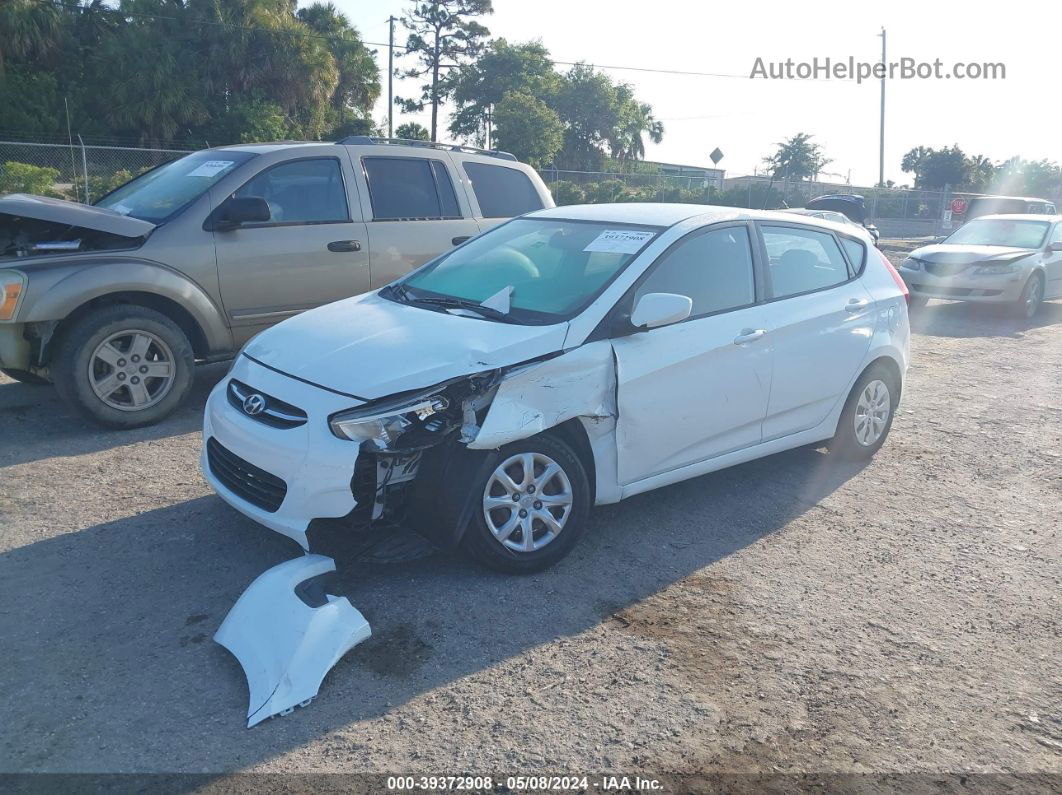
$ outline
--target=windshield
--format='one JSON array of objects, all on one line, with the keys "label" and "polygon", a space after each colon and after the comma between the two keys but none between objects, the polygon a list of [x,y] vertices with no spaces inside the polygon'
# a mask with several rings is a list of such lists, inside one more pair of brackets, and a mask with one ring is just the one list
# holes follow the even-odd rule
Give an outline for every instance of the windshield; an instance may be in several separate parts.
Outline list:
[{"label": "windshield", "polygon": [[1049,226],[1048,222],[1020,220],[984,219],[970,222],[961,227],[943,242],[948,244],[987,245],[1026,248],[1037,248],[1041,246]]},{"label": "windshield", "polygon": [[119,213],[154,223],[159,223],[170,218],[200,196],[232,170],[256,155],[248,152],[208,150],[194,153],[141,175],[97,201],[96,206],[111,209]]},{"label": "windshield", "polygon": [[660,231],[659,227],[614,223],[583,222],[549,218],[521,218],[502,225],[469,242],[414,273],[403,282],[411,301],[427,298],[451,298],[478,303],[507,292],[507,313],[514,322],[539,324],[559,322],[573,317],[594,299]]}]

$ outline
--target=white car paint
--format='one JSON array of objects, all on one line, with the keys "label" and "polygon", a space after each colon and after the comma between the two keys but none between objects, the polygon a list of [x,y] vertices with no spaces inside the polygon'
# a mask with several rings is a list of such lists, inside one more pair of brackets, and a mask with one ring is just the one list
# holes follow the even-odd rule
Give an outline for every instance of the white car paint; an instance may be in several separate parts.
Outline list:
[{"label": "white car paint", "polygon": [[298,596],[296,590],[303,582],[335,570],[334,560],[320,555],[306,555],[269,568],[247,588],[230,611],[214,636],[214,640],[231,652],[241,664],[249,685],[248,728],[276,715],[288,714],[297,706],[305,706],[315,697],[326,674],[344,654],[372,635],[368,623],[346,598],[325,593],[320,604],[312,606]]},{"label": "white car paint", "polygon": [[[598,505],[753,457],[831,437],[848,389],[868,363],[885,357],[906,373],[909,339],[903,295],[880,261],[869,236],[850,226],[803,218],[798,223],[860,237],[869,246],[864,276],[832,289],[752,306],[585,346],[584,399],[571,399],[580,387],[567,383],[563,407],[554,389],[540,389],[529,403],[528,376],[518,369],[504,380],[472,449],[488,449],[537,433],[574,416],[584,419],[595,455]],[[552,208],[531,216],[629,223],[669,225],[590,306],[567,323],[545,326],[510,325],[398,304],[373,293],[334,303],[281,323],[256,337],[208,399],[203,437],[214,437],[237,455],[288,482],[289,493],[275,514],[253,507],[225,488],[211,473],[204,452],[203,473],[219,495],[243,513],[307,546],[305,531],[312,518],[343,516],[355,506],[349,488],[358,446],[335,437],[328,429],[329,414],[393,394],[428,387],[458,376],[497,369],[567,350],[566,357],[537,367],[564,381],[565,358],[579,349],[616,302],[664,250],[687,233],[708,224],[736,221],[795,222],[792,215],[691,205],[625,204]],[[229,405],[224,393],[230,376],[306,410],[309,422],[301,428],[279,431],[263,426]],[[614,429],[602,431],[600,395],[611,390],[619,397]]]}]

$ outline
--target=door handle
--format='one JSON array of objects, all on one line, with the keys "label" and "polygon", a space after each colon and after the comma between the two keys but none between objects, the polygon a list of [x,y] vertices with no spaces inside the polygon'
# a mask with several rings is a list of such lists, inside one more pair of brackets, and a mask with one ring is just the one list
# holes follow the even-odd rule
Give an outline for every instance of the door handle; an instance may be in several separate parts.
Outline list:
[{"label": "door handle", "polygon": [[361,250],[361,242],[357,240],[341,240],[328,243],[327,247],[330,252],[356,252]]},{"label": "door handle", "polygon": [[869,303],[868,299],[862,298],[853,298],[848,301],[845,307],[846,312],[855,313],[860,311],[867,307]]},{"label": "door handle", "polygon": [[742,330],[740,334],[734,339],[734,345],[740,345],[757,340],[763,337],[766,333],[766,329],[753,329],[747,328]]},{"label": "door handle", "polygon": [[465,236],[459,236],[453,237],[451,242],[453,246],[457,246],[465,242],[471,238],[470,234]]}]

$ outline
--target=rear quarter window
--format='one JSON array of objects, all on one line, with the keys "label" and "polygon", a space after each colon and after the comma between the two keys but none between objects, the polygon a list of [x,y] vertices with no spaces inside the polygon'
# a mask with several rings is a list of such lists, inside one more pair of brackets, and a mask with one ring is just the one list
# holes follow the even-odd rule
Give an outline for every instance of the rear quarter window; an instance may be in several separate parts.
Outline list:
[{"label": "rear quarter window", "polygon": [[483,216],[487,218],[512,217],[543,208],[543,203],[532,182],[524,172],[517,169],[474,162],[464,162],[464,169],[471,183]]},{"label": "rear quarter window", "polygon": [[866,248],[864,244],[851,238],[841,237],[841,242],[856,274],[861,273],[865,264],[866,254]]}]

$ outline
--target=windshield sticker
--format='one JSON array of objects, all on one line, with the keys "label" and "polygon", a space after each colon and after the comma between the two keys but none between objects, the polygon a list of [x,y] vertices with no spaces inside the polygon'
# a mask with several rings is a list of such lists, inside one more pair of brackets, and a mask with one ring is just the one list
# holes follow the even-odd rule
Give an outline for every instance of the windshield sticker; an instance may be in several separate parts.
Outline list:
[{"label": "windshield sticker", "polygon": [[211,160],[203,163],[195,169],[186,175],[190,177],[204,177],[209,178],[214,176],[234,165],[234,161],[220,160]]},{"label": "windshield sticker", "polygon": [[122,215],[128,215],[132,210],[132,208],[119,203],[110,207],[109,209]]},{"label": "windshield sticker", "polygon": [[625,254],[634,254],[650,239],[654,236],[654,232],[629,230],[607,230],[600,234],[583,249],[584,252],[618,253]]}]

